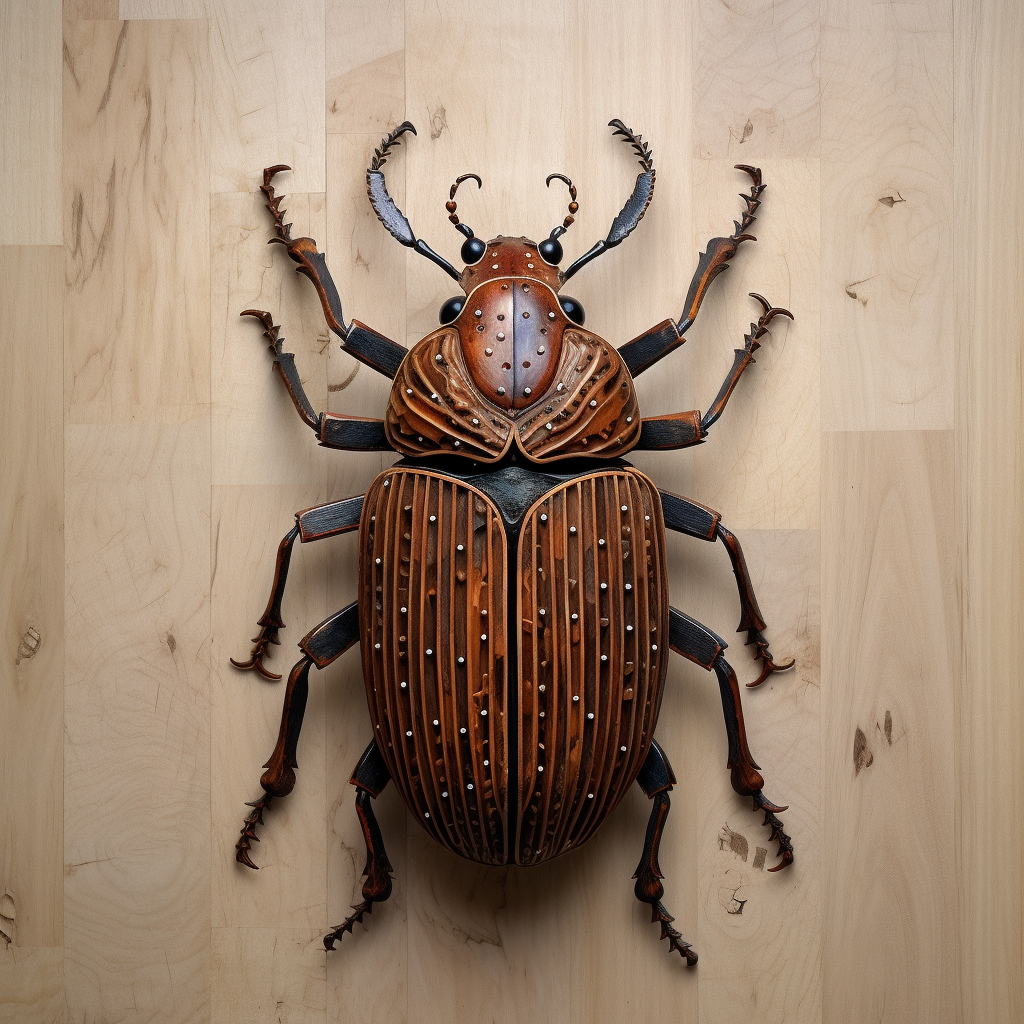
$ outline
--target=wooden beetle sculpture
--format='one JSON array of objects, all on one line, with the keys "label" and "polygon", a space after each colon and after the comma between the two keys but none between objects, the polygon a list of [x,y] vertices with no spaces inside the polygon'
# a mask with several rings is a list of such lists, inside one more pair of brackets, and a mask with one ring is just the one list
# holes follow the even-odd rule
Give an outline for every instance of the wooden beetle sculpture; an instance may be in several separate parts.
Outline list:
[{"label": "wooden beetle sculpture", "polygon": [[758,168],[739,166],[753,181],[731,236],[712,239],[700,258],[680,321],[666,320],[617,349],[583,328],[584,310],[559,290],[584,265],[624,240],[640,222],[654,194],[655,174],[650,147],[619,120],[609,123],[633,148],[641,166],[633,192],[605,237],[562,272],[560,239],[578,211],[576,188],[561,174],[571,197],[568,216],[540,243],[501,235],[485,244],[457,217],[455,195],[466,174],[451,187],[448,217],[464,237],[461,273],[416,235],[386,190],[383,164],[402,135],[416,130],[406,121],[384,138],[367,171],[368,198],[393,237],[433,261],[460,284],[465,294],[443,304],[438,327],[409,351],[358,322],[345,323],[338,293],[313,239],[292,237],[271,180],[287,166],[267,168],[263,186],[279,242],[318,291],[327,323],[352,356],[395,381],[383,421],[314,412],[269,312],[246,310],[263,322],[277,370],[303,420],[327,448],[399,452],[404,458],[375,479],[366,494],[301,511],[279,547],[272,592],[248,661],[233,664],[275,680],[263,662],[283,625],[281,606],[293,544],[359,531],[359,597],[306,634],[286,685],[280,734],[236,848],[238,862],[254,868],[249,852],[270,802],[291,792],[310,667],[324,668],[359,640],[373,735],[351,778],[367,851],[362,903],[323,940],[328,949],[392,892],[391,868],[370,802],[393,779],[412,816],[443,847],[478,863],[533,865],[576,848],[593,834],[635,781],[654,802],[634,886],[671,945],[692,966],[698,959],[664,906],[658,853],[676,777],[655,736],[670,648],[717,675],[723,704],[733,788],[763,811],[785,867],[794,854],[747,745],[736,675],[724,657],[726,641],[668,603],[665,527],[726,546],[738,584],[741,622],[764,668],[754,686],[785,665],[774,663],[740,544],[714,510],[660,489],[621,457],[631,450],[681,448],[700,443],[718,419],[774,316],[792,316],[754,294],[762,309],[710,409],[642,419],[632,379],[682,344],[711,283],[746,239],[764,188]]}]

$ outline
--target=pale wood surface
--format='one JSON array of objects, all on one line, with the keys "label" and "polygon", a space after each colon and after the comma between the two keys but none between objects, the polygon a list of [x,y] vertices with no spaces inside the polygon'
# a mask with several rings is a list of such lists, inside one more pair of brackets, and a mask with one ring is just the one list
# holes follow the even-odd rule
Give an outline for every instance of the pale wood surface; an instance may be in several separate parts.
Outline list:
[{"label": "pale wood surface", "polygon": [[[1024,161],[1024,16],[1013,0],[867,4],[846,0],[456,2],[452,0],[65,0],[0,5],[0,100],[7,209],[1,230],[3,421],[0,743],[0,1020],[16,1022],[598,1021],[1013,1022],[1024,1019],[1024,704],[1016,672],[1024,602],[1021,178]],[[671,960],[631,889],[650,804],[635,791],[585,849],[531,871],[483,869],[457,860],[425,839],[391,788],[376,803],[396,876],[395,895],[327,957],[319,940],[359,896],[364,853],[348,775],[370,736],[357,650],[312,678],[295,792],[269,812],[251,873],[233,862],[233,842],[277,733],[282,687],[234,672],[265,603],[275,552],[297,509],[362,492],[389,459],[318,449],[274,376],[258,325],[237,315],[249,306],[274,310],[316,409],[381,416],[390,384],[332,343],[311,289],[273,245],[258,185],[263,164],[292,164],[278,181],[295,233],[317,237],[352,316],[407,345],[431,329],[454,283],[389,238],[366,203],[363,170],[382,133],[407,116],[419,129],[388,160],[388,185],[420,236],[453,259],[460,244],[443,207],[451,181],[470,170],[485,180],[459,192],[459,215],[480,234],[545,234],[565,215],[565,188],[545,175],[566,172],[580,189],[580,215],[564,241],[570,261],[605,234],[637,171],[604,122],[616,115],[643,133],[655,150],[658,195],[636,234],[570,282],[595,331],[617,345],[679,311],[696,257],[711,236],[728,233],[747,179],[732,164],[759,164],[768,186],[753,234],[710,294],[686,345],[636,382],[647,415],[708,406],[753,315],[752,290],[794,311],[796,323],[777,322],[705,446],[688,453],[640,454],[633,460],[662,486],[716,507],[741,539],[776,654],[797,657],[798,669],[743,695],[751,746],[796,845],[796,865],[779,875],[760,818],[731,789],[715,678],[675,658],[657,734],[679,776],[661,855],[669,908],[702,957],[694,972]],[[355,596],[355,539],[347,536],[295,550],[275,671],[287,672],[304,631]],[[727,637],[741,682],[757,671],[738,634],[735,585],[722,547],[671,536],[672,601]]]}]

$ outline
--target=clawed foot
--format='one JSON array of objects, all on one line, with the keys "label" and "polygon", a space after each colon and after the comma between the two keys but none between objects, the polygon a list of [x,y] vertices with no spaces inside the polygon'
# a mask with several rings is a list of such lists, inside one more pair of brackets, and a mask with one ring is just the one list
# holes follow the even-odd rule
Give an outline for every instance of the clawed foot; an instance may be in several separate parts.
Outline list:
[{"label": "clawed foot", "polygon": [[785,811],[789,807],[775,805],[766,799],[761,792],[753,794],[753,804],[754,810],[762,810],[765,814],[764,825],[771,825],[770,841],[778,841],[779,845],[778,853],[781,859],[779,863],[768,870],[775,872],[789,866],[794,862],[793,846],[790,837],[784,832],[782,823],[776,815]]},{"label": "clawed foot", "polygon": [[278,626],[263,626],[257,637],[252,639],[254,645],[248,660],[243,663],[230,658],[230,663],[235,667],[243,671],[255,670],[261,677],[274,681],[280,680],[283,676],[271,672],[264,666],[263,659],[267,656],[269,644],[281,645],[278,636]]},{"label": "clawed foot", "polygon": [[342,924],[336,927],[329,933],[322,938],[325,950],[334,950],[334,941],[341,941],[345,933],[351,933],[355,923],[361,923],[364,915],[372,913],[374,900],[365,900],[359,904],[352,906],[354,913],[346,918]]},{"label": "clawed foot", "polygon": [[787,671],[795,666],[795,659],[791,658],[785,663],[776,663],[770,651],[768,642],[761,631],[750,629],[748,633],[747,645],[752,643],[756,644],[755,658],[763,663],[763,667],[761,673],[755,681],[746,684],[749,689],[760,685],[774,672],[782,672]]},{"label": "clawed foot", "polygon": [[769,333],[768,326],[772,319],[778,315],[782,315],[792,320],[795,319],[792,313],[785,308],[774,307],[759,293],[747,293],[762,306],[763,312],[756,324],[751,324],[751,330],[745,337],[745,353],[750,357],[749,361],[753,363],[752,355],[760,346],[760,338]]},{"label": "clawed foot", "polygon": [[263,812],[270,808],[272,797],[266,792],[262,798],[254,802],[247,803],[253,810],[244,821],[240,838],[236,845],[236,862],[258,871],[258,866],[253,863],[249,856],[251,843],[260,841],[256,833],[256,827],[263,824]]},{"label": "clawed foot", "polygon": [[240,316],[250,316],[259,320],[264,326],[264,335],[269,341],[269,349],[276,357],[282,355],[282,346],[284,339],[279,337],[280,325],[275,325],[271,314],[265,311],[253,309],[248,309],[241,312]]},{"label": "clawed foot", "polygon": [[652,908],[652,922],[658,922],[661,926],[661,939],[669,938],[670,952],[677,952],[686,959],[687,966],[691,967],[696,965],[698,961],[698,955],[694,952],[691,944],[685,941],[679,932],[672,927],[671,923],[674,919],[660,901],[656,901],[651,904]]}]

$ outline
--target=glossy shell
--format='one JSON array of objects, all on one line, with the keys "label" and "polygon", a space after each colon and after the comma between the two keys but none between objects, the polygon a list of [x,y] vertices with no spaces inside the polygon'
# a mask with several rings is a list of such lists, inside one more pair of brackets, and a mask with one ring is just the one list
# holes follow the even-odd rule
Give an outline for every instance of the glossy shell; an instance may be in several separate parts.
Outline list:
[{"label": "glossy shell", "polygon": [[667,663],[668,605],[663,521],[655,487],[630,466],[558,478],[530,474],[537,496],[518,520],[511,521],[491,480],[463,479],[434,470],[400,466],[379,476],[367,493],[361,526],[360,611],[364,673],[371,719],[381,753],[411,813],[436,840],[454,852],[477,862],[535,864],[572,848],[590,836],[634,782],[649,747],[657,719]]},{"label": "glossy shell", "polygon": [[480,264],[464,271],[467,299],[457,319],[426,336],[409,351],[396,375],[385,420],[385,431],[392,448],[412,458],[448,453],[487,463],[498,462],[514,444],[533,463],[542,464],[570,457],[614,458],[625,454],[639,441],[641,421],[632,378],[614,347],[567,319],[557,299],[558,271],[543,263],[529,239],[493,239]]}]

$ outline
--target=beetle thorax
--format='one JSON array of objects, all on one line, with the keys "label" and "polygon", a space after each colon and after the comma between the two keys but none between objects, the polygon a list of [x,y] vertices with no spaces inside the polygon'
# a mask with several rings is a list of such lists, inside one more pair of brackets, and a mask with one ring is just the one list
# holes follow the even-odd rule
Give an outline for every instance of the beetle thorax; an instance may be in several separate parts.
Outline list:
[{"label": "beetle thorax", "polygon": [[543,396],[551,385],[560,360],[563,333],[569,322],[560,308],[555,293],[544,284],[520,278],[494,278],[480,285],[469,294],[466,304],[453,325],[459,333],[467,369],[480,394],[492,404],[507,411],[525,409]]},{"label": "beetle thorax", "polygon": [[411,349],[395,379],[386,420],[387,439],[397,451],[412,457],[448,453],[483,462],[496,462],[515,444],[531,462],[546,462],[575,456],[612,457],[624,455],[639,438],[640,419],[632,379],[614,348],[567,318],[556,294],[559,284],[557,268],[544,263],[530,239],[493,238],[480,262],[466,269],[462,280],[468,296],[456,318],[429,335]]}]

